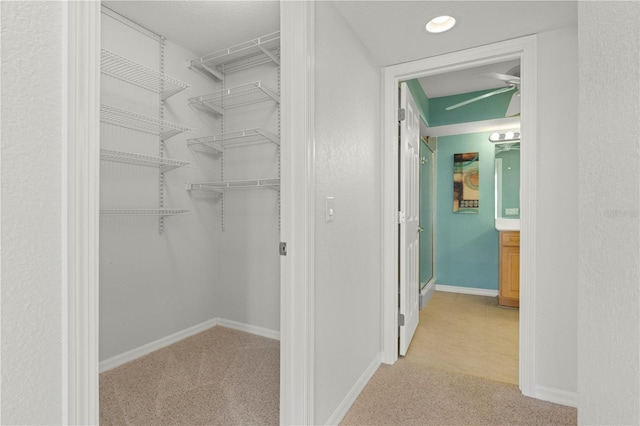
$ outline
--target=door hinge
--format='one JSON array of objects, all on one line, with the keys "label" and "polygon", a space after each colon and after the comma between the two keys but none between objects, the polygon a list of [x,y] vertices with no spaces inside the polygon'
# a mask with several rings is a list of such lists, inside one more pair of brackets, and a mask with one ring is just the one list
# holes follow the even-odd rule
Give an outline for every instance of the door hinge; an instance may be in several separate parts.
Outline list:
[{"label": "door hinge", "polygon": [[406,112],[404,108],[400,108],[398,112],[398,121],[404,121],[406,117]]},{"label": "door hinge", "polygon": [[399,313],[398,318],[398,325],[400,326],[404,326],[405,324],[405,318],[404,314]]},{"label": "door hinge", "polygon": [[398,214],[398,224],[402,224],[405,223],[405,213],[401,211],[399,211]]},{"label": "door hinge", "polygon": [[285,242],[280,242],[279,245],[279,252],[281,256],[286,256],[287,254],[287,243]]}]

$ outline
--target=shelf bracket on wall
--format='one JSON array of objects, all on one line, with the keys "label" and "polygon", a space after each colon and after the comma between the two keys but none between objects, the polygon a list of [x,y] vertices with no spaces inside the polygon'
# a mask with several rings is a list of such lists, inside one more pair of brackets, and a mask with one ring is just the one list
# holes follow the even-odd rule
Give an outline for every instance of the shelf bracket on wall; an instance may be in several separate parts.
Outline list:
[{"label": "shelf bracket on wall", "polygon": [[264,47],[256,41],[254,41],[255,46],[257,47],[267,56],[278,66],[280,66],[280,59],[269,50]]},{"label": "shelf bracket on wall", "polygon": [[[159,209],[164,209],[164,185],[165,181],[164,168],[159,168]],[[159,40],[159,70],[160,74],[164,75],[165,62],[164,53],[166,39],[161,36]],[[159,117],[160,121],[164,121],[164,100],[168,97],[164,95],[164,80],[160,80],[159,101]],[[165,141],[169,136],[164,132],[159,133],[159,156],[162,160],[164,157],[164,147]],[[159,215],[159,234],[163,235],[165,215]]]}]

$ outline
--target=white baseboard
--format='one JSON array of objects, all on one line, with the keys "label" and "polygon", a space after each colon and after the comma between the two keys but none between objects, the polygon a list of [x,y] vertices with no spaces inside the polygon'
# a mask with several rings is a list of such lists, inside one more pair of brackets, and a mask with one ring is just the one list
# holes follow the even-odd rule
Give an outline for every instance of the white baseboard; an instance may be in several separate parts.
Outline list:
[{"label": "white baseboard", "polygon": [[99,372],[102,373],[134,360],[138,358],[182,340],[209,329],[217,325],[261,336],[279,340],[279,331],[272,330],[260,327],[237,322],[220,318],[215,318],[204,322],[172,334],[115,356],[99,362]]},{"label": "white baseboard", "polygon": [[264,337],[270,338],[276,340],[280,340],[280,332],[278,331],[252,325],[242,323],[226,319],[218,318],[216,323],[221,326],[237,330]]},{"label": "white baseboard", "polygon": [[536,385],[535,390],[535,398],[538,399],[551,402],[562,405],[573,407],[577,407],[578,399],[577,392],[573,392],[567,391]]},{"label": "white baseboard", "polygon": [[216,318],[204,322],[172,334],[115,356],[99,362],[99,372],[101,373],[114,368],[167,346],[211,328],[218,324],[218,319]]},{"label": "white baseboard", "polygon": [[450,285],[436,284],[436,291],[448,292],[475,295],[494,297],[498,296],[498,290],[486,289],[467,287],[452,286]]},{"label": "white baseboard", "polygon": [[381,364],[382,354],[378,354],[353,386],[339,405],[326,422],[326,425],[338,425],[342,420],[373,375]]}]

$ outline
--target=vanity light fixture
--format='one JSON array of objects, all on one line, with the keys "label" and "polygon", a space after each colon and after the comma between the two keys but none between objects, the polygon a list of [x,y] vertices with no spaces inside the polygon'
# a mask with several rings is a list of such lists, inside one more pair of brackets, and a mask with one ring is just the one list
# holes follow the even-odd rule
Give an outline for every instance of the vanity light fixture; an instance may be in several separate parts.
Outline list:
[{"label": "vanity light fixture", "polygon": [[495,143],[506,142],[520,140],[520,132],[509,131],[505,133],[500,133],[496,132],[492,133],[489,137],[489,141]]},{"label": "vanity light fixture", "polygon": [[451,29],[455,25],[456,21],[452,16],[447,15],[443,15],[434,18],[429,21],[426,25],[426,30],[431,33],[441,33]]}]

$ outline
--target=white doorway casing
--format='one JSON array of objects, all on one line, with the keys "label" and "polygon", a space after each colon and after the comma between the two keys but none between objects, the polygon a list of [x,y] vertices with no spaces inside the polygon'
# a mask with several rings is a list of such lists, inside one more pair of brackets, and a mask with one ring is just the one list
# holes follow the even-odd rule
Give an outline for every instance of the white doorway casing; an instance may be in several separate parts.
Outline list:
[{"label": "white doorway casing", "polygon": [[521,236],[519,377],[520,389],[524,395],[535,396],[535,328],[536,234],[536,189],[537,69],[537,37],[534,35],[383,68],[383,113],[382,162],[383,184],[382,192],[383,254],[382,275],[383,279],[382,300],[382,361],[391,365],[398,359],[398,295],[397,288],[398,266],[398,228],[397,224],[398,176],[398,152],[396,120],[398,116],[397,87],[401,81],[512,59],[520,59],[522,79],[521,92],[521,154]]},{"label": "white doorway casing", "polygon": [[[65,120],[63,171],[64,175],[63,255],[62,360],[62,424],[99,424],[98,353],[99,290],[98,278],[100,135],[100,2],[68,2],[63,24],[65,65],[63,72],[66,95],[61,106]],[[282,237],[289,245],[289,255],[281,262],[281,377],[280,402],[281,424],[312,424],[313,414],[313,216],[313,88],[314,4],[305,2],[281,2],[282,78],[282,140],[281,145]]]}]

